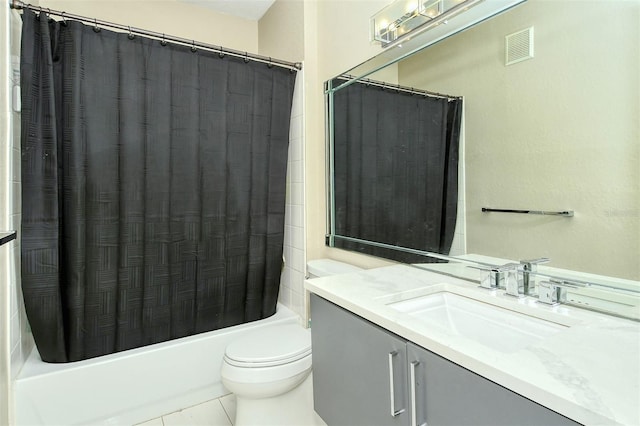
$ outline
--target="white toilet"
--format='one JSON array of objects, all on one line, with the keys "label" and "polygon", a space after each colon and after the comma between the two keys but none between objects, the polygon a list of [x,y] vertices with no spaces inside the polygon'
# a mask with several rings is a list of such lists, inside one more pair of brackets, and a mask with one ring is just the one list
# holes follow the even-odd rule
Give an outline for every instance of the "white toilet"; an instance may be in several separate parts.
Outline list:
[{"label": "white toilet", "polygon": [[[222,384],[236,396],[236,409],[235,426],[264,426],[268,425],[289,426],[311,426],[323,423],[313,411],[311,338],[310,331],[296,324],[284,324],[264,327],[229,344],[226,349],[221,372]],[[360,270],[360,268],[327,259],[321,259],[309,262],[308,269],[312,277],[323,276]]]}]

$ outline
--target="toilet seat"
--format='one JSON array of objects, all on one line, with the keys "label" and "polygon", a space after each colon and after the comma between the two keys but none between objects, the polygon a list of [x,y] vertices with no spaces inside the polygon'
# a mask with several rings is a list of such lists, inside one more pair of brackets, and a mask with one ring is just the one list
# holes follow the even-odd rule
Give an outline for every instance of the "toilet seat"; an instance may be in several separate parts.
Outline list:
[{"label": "toilet seat", "polygon": [[259,330],[233,342],[226,348],[224,359],[229,365],[246,368],[259,368],[280,366],[293,363],[311,355],[311,339],[309,331],[296,324],[273,326]]}]

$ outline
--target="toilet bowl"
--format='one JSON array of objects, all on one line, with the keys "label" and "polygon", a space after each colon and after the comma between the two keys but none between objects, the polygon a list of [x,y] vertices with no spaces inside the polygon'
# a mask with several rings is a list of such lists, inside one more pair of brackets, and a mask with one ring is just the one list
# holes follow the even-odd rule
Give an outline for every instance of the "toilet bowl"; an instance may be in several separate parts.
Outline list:
[{"label": "toilet bowl", "polygon": [[[306,426],[325,425],[313,409],[311,337],[310,331],[296,324],[287,324],[264,327],[231,343],[226,348],[221,371],[222,384],[236,396],[235,426]],[[329,259],[321,259],[308,262],[308,271],[311,278],[357,271],[359,268]]]},{"label": "toilet bowl", "polygon": [[311,341],[310,332],[297,324],[266,327],[231,343],[226,349],[221,372],[222,382],[225,387],[236,396],[236,417],[234,422],[235,426],[260,425],[289,425],[294,426],[314,425],[316,416],[313,410],[311,376]]}]

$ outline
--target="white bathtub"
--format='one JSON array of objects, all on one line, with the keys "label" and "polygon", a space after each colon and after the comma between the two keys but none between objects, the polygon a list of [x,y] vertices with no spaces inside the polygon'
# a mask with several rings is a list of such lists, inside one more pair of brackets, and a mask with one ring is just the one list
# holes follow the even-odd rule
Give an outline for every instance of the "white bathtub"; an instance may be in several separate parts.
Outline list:
[{"label": "white bathtub", "polygon": [[16,412],[15,420],[17,426],[48,425],[131,425],[209,400],[217,398],[228,393],[221,383],[220,370],[225,348],[229,342],[246,332],[277,323],[299,323],[299,316],[278,303],[277,313],[266,319],[171,341],[78,362],[63,364],[50,364],[42,362],[36,348],[32,352],[15,382],[14,393]]}]

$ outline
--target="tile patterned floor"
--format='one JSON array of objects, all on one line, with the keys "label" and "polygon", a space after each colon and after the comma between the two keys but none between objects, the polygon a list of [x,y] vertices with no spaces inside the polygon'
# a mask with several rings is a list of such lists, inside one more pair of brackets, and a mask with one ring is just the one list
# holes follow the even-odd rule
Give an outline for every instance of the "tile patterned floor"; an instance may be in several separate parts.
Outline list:
[{"label": "tile patterned floor", "polygon": [[235,417],[235,397],[232,394],[210,401],[153,419],[147,421],[136,426],[232,426],[232,421]]}]

